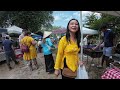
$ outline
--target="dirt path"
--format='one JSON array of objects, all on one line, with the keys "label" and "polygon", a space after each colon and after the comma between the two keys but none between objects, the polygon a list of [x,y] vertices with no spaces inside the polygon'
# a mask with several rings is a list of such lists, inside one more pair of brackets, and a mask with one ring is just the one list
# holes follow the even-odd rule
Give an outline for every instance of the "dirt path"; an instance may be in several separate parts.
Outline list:
[{"label": "dirt path", "polygon": [[[39,69],[31,71],[30,72],[29,68],[25,65],[23,60],[20,60],[19,59],[20,63],[19,65],[15,65],[14,62],[11,62],[12,67],[13,67],[15,68],[9,71],[6,64],[4,63],[6,62],[1,63],[0,66],[0,79],[57,79],[61,79],[61,76],[60,76],[57,78],[56,78],[54,74],[47,74],[45,71],[44,57],[43,56],[41,53],[39,53],[37,59],[39,65]],[[104,69],[99,69],[94,66],[95,67],[91,67],[91,68],[88,74],[89,74],[89,78],[92,79],[100,79],[100,77],[102,74]],[[87,70],[88,70],[90,63],[91,59],[89,56],[89,59],[88,64],[85,65]],[[94,63],[97,63],[97,60],[94,60]],[[54,59],[55,61],[55,54],[53,54]],[[83,59],[86,61],[86,58]]]},{"label": "dirt path", "polygon": [[[20,64],[19,65],[15,65],[14,62],[11,62],[12,67],[13,67],[15,68],[9,71],[6,64],[3,62],[0,66],[0,79],[55,79],[56,78],[54,74],[47,74],[45,71],[45,67],[43,55],[39,53],[38,56],[37,60],[39,65],[39,69],[31,71],[28,70],[30,69],[26,66],[25,66],[24,62],[25,63],[23,60],[19,60],[20,62]],[[60,76],[56,79],[60,79],[61,77]],[[55,59],[55,55],[53,53],[53,55]]]}]

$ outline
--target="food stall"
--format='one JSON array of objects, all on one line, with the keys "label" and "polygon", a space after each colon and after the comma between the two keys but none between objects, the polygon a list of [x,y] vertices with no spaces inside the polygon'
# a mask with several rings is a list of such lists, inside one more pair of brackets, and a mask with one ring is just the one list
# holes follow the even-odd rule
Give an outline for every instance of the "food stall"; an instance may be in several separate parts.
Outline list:
[{"label": "food stall", "polygon": [[[13,51],[15,52],[16,59],[19,59],[23,57],[23,52],[22,54],[21,49],[17,48]],[[5,61],[6,60],[6,56],[4,51],[2,50],[0,50],[0,62],[3,61]]]},{"label": "food stall", "polygon": [[6,60],[5,52],[1,51],[0,52],[0,62]]}]

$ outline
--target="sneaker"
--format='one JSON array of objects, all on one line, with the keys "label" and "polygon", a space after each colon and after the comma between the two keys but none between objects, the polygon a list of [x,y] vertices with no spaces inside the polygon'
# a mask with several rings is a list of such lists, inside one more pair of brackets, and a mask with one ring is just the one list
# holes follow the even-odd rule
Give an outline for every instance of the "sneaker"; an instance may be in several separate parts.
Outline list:
[{"label": "sneaker", "polygon": [[12,70],[12,67],[9,67],[9,71]]}]

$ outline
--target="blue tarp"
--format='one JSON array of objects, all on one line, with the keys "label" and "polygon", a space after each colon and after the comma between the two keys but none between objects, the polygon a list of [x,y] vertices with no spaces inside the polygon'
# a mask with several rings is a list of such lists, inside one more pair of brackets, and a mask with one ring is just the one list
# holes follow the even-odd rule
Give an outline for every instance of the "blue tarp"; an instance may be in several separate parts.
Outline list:
[{"label": "blue tarp", "polygon": [[37,40],[41,39],[43,37],[40,35],[34,34],[36,35],[32,35],[33,38]]}]

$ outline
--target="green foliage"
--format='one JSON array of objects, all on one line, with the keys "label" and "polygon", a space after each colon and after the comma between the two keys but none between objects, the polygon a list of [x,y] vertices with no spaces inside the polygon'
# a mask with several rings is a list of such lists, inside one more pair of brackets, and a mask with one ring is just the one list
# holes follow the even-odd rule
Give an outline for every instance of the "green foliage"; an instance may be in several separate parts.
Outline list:
[{"label": "green foliage", "polygon": [[54,26],[50,29],[55,30],[56,30],[61,28],[61,26]]},{"label": "green foliage", "polygon": [[100,26],[105,23],[109,25],[109,28],[113,29],[113,31],[119,35],[120,35],[120,17],[113,16],[106,14],[101,14],[101,18],[97,19],[95,15],[93,14],[86,17],[87,18],[86,21],[86,25],[90,25],[88,26],[93,29],[99,30]]},{"label": "green foliage", "polygon": [[0,11],[0,26],[3,27],[7,26],[8,23],[5,22],[9,21],[9,25],[10,23],[20,27],[23,28],[28,28],[30,31],[35,32],[39,30],[41,30],[42,27],[49,27],[53,26],[50,24],[52,23],[54,19],[52,15],[53,12],[51,11]]},{"label": "green foliage", "polygon": [[9,37],[19,37],[19,34],[12,33],[8,34],[11,36]]}]

